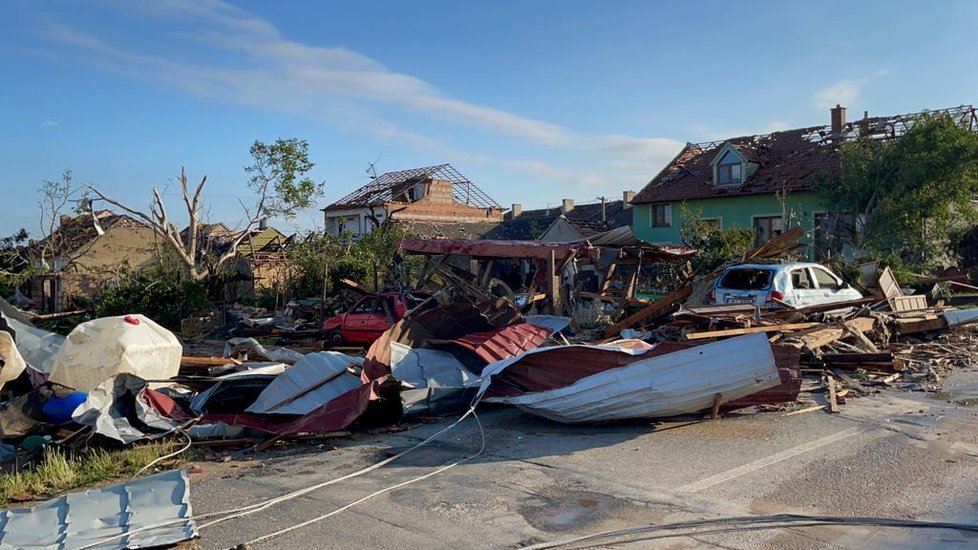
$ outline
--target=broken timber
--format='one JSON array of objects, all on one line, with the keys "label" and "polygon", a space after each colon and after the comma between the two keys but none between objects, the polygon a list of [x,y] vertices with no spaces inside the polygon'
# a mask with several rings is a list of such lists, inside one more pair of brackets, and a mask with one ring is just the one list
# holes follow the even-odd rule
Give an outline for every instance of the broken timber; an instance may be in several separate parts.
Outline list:
[{"label": "broken timber", "polygon": [[[804,348],[813,351],[832,343],[845,337],[849,334],[849,330],[840,326],[830,326],[823,328],[814,330],[805,334],[795,336],[801,343]],[[847,322],[851,329],[855,329],[862,333],[872,331],[875,325],[875,319],[868,317],[858,317]]]},{"label": "broken timber", "polygon": [[661,299],[651,303],[630,316],[607,328],[604,334],[604,338],[612,338],[619,335],[623,329],[632,327],[640,324],[646,321],[664,314],[675,308],[677,308],[692,294],[692,286],[687,283],[677,290]]},{"label": "broken timber", "polygon": [[778,332],[808,329],[822,325],[822,323],[808,322],[804,323],[784,324],[720,330],[685,334],[688,340],[693,340],[718,337],[732,336],[764,332]]}]

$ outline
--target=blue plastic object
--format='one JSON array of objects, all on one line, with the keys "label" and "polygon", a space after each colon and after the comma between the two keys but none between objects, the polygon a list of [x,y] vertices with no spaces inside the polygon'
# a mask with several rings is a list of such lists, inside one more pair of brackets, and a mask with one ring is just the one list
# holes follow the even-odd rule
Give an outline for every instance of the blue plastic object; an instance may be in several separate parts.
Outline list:
[{"label": "blue plastic object", "polygon": [[53,396],[48,399],[42,407],[42,412],[47,419],[53,423],[61,423],[71,420],[73,411],[87,399],[87,392],[77,391],[62,397]]}]

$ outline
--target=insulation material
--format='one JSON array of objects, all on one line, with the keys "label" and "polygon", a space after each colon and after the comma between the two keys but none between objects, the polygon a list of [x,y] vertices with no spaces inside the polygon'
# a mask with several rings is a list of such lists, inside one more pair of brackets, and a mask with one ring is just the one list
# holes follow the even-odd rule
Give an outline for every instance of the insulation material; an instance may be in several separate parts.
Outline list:
[{"label": "insulation material", "polygon": [[9,316],[5,316],[10,327],[15,330],[17,347],[25,362],[34,369],[45,374],[50,374],[53,366],[55,356],[66,340],[64,336],[38,328]]},{"label": "insulation material", "polygon": [[352,373],[349,369],[362,366],[363,358],[330,351],[308,353],[268,385],[246,412],[270,414],[289,414],[302,415],[310,412],[349,391],[358,388],[362,383],[358,375]]},{"label": "insulation material", "polygon": [[132,374],[146,380],[166,380],[178,374],[183,349],[174,334],[143,315],[129,315],[96,319],[78,325],[69,335],[65,343],[55,357],[50,380],[61,385],[83,391],[95,389],[105,381],[119,374]]},{"label": "insulation material", "polygon": [[[489,365],[484,371],[480,394],[486,394],[495,383],[505,386],[505,370],[536,354],[539,368],[523,370],[525,385],[536,383],[538,390],[521,392],[511,381],[503,391],[485,398],[485,402],[506,403],[555,421],[572,423],[671,416],[695,412],[710,408],[716,395],[720,394],[720,402],[725,403],[782,384],[769,342],[764,334],[752,334],[658,355],[651,350],[631,349],[615,346],[570,346],[532,350],[521,356]],[[547,383],[546,379],[567,368],[566,351],[590,356],[578,371],[582,375],[571,381],[566,375],[561,383]],[[551,362],[545,359],[553,350],[566,350]]]},{"label": "insulation material", "polygon": [[0,511],[0,548],[118,549],[155,547],[174,544],[197,537],[197,530],[189,497],[189,481],[186,469],[170,471],[111,486],[74,493],[49,500],[32,507]]}]

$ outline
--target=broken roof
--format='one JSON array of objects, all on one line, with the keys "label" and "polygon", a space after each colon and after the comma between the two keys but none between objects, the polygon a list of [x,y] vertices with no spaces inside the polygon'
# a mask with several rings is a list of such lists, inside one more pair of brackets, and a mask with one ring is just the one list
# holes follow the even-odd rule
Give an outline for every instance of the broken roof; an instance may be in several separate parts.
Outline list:
[{"label": "broken roof", "polygon": [[551,208],[524,210],[517,216],[506,219],[498,229],[487,236],[491,238],[532,240],[537,239],[546,233],[558,219],[563,218],[583,237],[588,237],[608,230],[630,225],[632,220],[632,212],[622,199],[604,203],[604,213],[602,217],[602,206],[600,202],[580,204],[575,205],[570,211],[564,213],[561,206]]},{"label": "broken roof", "polygon": [[[861,137],[870,137],[876,139],[891,139],[903,135],[922,112],[903,115],[868,117],[845,124],[839,134],[833,133],[830,126],[817,126],[781,131],[763,135],[753,135],[697,144],[689,144],[634,197],[632,204],[772,193],[779,191],[795,191],[808,189],[818,176],[835,174],[841,167],[841,160],[838,150],[839,143]],[[721,187],[713,185],[713,171],[712,162],[722,147],[729,142],[748,162],[756,165],[756,172],[749,174],[742,185]],[[974,106],[967,105],[958,107],[926,112],[946,115],[974,130],[978,130]]]},{"label": "broken roof", "polygon": [[324,211],[351,208],[382,205],[394,201],[395,197],[406,191],[415,184],[437,179],[450,182],[453,186],[453,198],[456,203],[475,207],[501,209],[501,206],[450,165],[447,163],[438,165],[385,173],[373,179],[367,184],[323,209]]}]

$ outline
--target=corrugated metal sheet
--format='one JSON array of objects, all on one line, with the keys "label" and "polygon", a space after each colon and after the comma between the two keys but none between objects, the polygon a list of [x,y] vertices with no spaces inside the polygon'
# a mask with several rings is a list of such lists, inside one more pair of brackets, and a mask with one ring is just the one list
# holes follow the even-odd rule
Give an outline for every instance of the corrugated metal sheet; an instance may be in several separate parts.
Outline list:
[{"label": "corrugated metal sheet", "polygon": [[71,549],[75,548],[114,549],[155,547],[174,544],[198,536],[189,498],[189,482],[186,470],[174,470],[116,485],[70,494],[46,501],[33,507],[0,511],[0,548],[48,548]]},{"label": "corrugated metal sheet", "polygon": [[[721,402],[727,402],[779,385],[781,381],[772,350],[764,334],[751,334],[660,355],[651,354],[652,350],[630,350],[607,346],[572,346],[531,350],[523,355],[489,365],[484,371],[480,394],[485,394],[494,383],[494,379],[510,367],[532,356],[546,356],[563,349],[557,368],[570,366],[565,355],[567,350],[576,353],[586,350],[593,350],[588,360],[601,362],[605,368],[591,367],[596,373],[578,379],[567,385],[552,385],[544,391],[531,391],[514,395],[487,397],[484,401],[511,404],[529,412],[560,422],[588,422],[608,420],[669,416],[694,412],[710,408],[716,394],[722,394]],[[526,370],[527,379],[532,381],[537,373],[555,370],[551,368]]]},{"label": "corrugated metal sheet", "polygon": [[488,363],[492,363],[518,355],[526,351],[537,348],[548,339],[552,332],[549,328],[542,327],[527,323],[520,323],[492,331],[472,333],[462,337],[452,340],[453,343],[473,352]]},{"label": "corrugated metal sheet", "polygon": [[306,414],[329,402],[343,394],[360,386],[361,382],[360,377],[349,372],[346,368],[362,365],[363,358],[351,356],[337,352],[325,351],[305,355],[268,385],[246,411],[251,413],[290,414],[301,415]]},{"label": "corrugated metal sheet", "polygon": [[978,322],[978,309],[967,309],[963,310],[945,310],[942,314],[949,327]]}]

